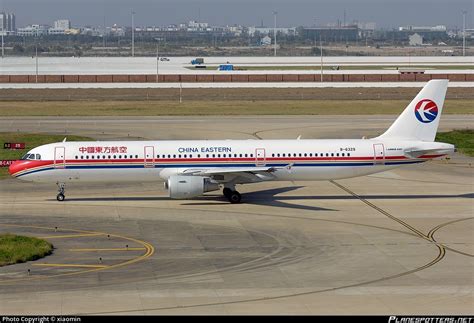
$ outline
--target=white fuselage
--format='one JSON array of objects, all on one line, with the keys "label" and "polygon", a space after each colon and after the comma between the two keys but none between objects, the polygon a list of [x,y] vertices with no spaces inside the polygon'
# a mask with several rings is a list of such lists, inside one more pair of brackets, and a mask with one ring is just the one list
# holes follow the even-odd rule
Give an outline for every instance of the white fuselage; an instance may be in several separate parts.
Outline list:
[{"label": "white fuselage", "polygon": [[[345,140],[216,140],[182,141],[112,141],[82,142],[61,142],[38,147],[28,152],[35,155],[35,159],[29,159],[18,162],[10,172],[19,179],[38,182],[149,182],[167,180],[170,176],[197,170],[227,169],[258,169],[262,167],[275,167],[270,180],[323,180],[347,178],[380,172],[403,165],[421,162],[450,153],[455,149],[452,145],[433,142],[384,140],[375,139]],[[410,150],[428,150],[437,152],[413,157],[405,153]],[[240,179],[238,183],[246,183],[245,179]],[[264,175],[261,180],[266,180]]]}]

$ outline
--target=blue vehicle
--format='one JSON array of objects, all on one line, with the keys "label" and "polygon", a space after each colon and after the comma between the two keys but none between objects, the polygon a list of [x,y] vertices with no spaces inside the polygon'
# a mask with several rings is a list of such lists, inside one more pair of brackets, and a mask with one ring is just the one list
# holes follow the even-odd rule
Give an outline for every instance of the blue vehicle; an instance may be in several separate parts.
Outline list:
[{"label": "blue vehicle", "polygon": [[230,71],[234,70],[233,65],[229,64],[222,64],[224,65],[219,65],[219,66],[218,70],[221,71]]}]

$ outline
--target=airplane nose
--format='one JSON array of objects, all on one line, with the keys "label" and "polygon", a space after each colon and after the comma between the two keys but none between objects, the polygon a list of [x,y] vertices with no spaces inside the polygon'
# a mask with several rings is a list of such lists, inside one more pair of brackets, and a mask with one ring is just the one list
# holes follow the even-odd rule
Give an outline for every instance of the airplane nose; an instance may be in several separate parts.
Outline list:
[{"label": "airplane nose", "polygon": [[10,175],[12,175],[16,173],[22,169],[21,164],[20,166],[21,162],[19,161],[14,161],[9,167],[8,172],[9,170]]}]

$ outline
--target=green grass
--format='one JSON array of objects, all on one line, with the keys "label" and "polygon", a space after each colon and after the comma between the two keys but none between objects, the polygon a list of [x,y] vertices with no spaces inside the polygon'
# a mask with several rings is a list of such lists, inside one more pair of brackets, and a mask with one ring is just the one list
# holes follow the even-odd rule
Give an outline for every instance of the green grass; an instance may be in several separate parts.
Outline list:
[{"label": "green grass", "polygon": [[[29,102],[0,102],[0,115],[4,117],[11,116],[155,116],[166,115],[170,116],[209,115],[344,115],[399,114],[411,100],[284,100],[217,100],[213,101],[203,100],[191,100],[187,101],[185,96],[182,103],[162,100],[158,101],[59,101],[43,102],[39,101]],[[448,99],[445,104],[444,114],[474,114],[474,99]]]},{"label": "green grass", "polygon": [[0,266],[4,266],[10,264],[21,263],[42,258],[52,253],[53,248],[52,244],[44,240],[32,237],[21,236],[10,234],[0,234]]},{"label": "green grass", "polygon": [[464,154],[469,156],[474,157],[474,130],[470,129],[464,130],[455,130],[448,132],[438,133],[436,137],[436,141],[448,143],[455,145],[458,151]]},{"label": "green grass", "polygon": [[[88,141],[93,139],[87,137],[83,137],[70,135],[60,135],[40,134],[18,133],[5,133],[0,132],[0,160],[15,160],[21,158],[25,153],[34,148],[38,146],[50,143],[62,141],[66,136],[68,141]],[[3,149],[3,143],[7,142],[20,143],[24,142],[26,144],[26,148],[23,150],[17,150]],[[9,176],[8,171],[8,167],[0,167],[0,180]]]}]

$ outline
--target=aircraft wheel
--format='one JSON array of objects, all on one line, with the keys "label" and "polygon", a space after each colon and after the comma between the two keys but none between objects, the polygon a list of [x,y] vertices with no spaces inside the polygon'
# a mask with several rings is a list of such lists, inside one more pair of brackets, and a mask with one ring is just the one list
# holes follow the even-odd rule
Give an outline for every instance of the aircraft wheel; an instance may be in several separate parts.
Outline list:
[{"label": "aircraft wheel", "polygon": [[60,201],[64,201],[65,197],[65,195],[61,193],[60,192],[57,196],[57,200]]},{"label": "aircraft wheel", "polygon": [[230,188],[226,187],[223,190],[223,195],[227,198],[229,198],[232,193],[232,190]]},{"label": "aircraft wheel", "polygon": [[228,198],[230,203],[234,204],[242,202],[241,201],[241,194],[239,192],[235,191],[233,191],[229,196]]}]

